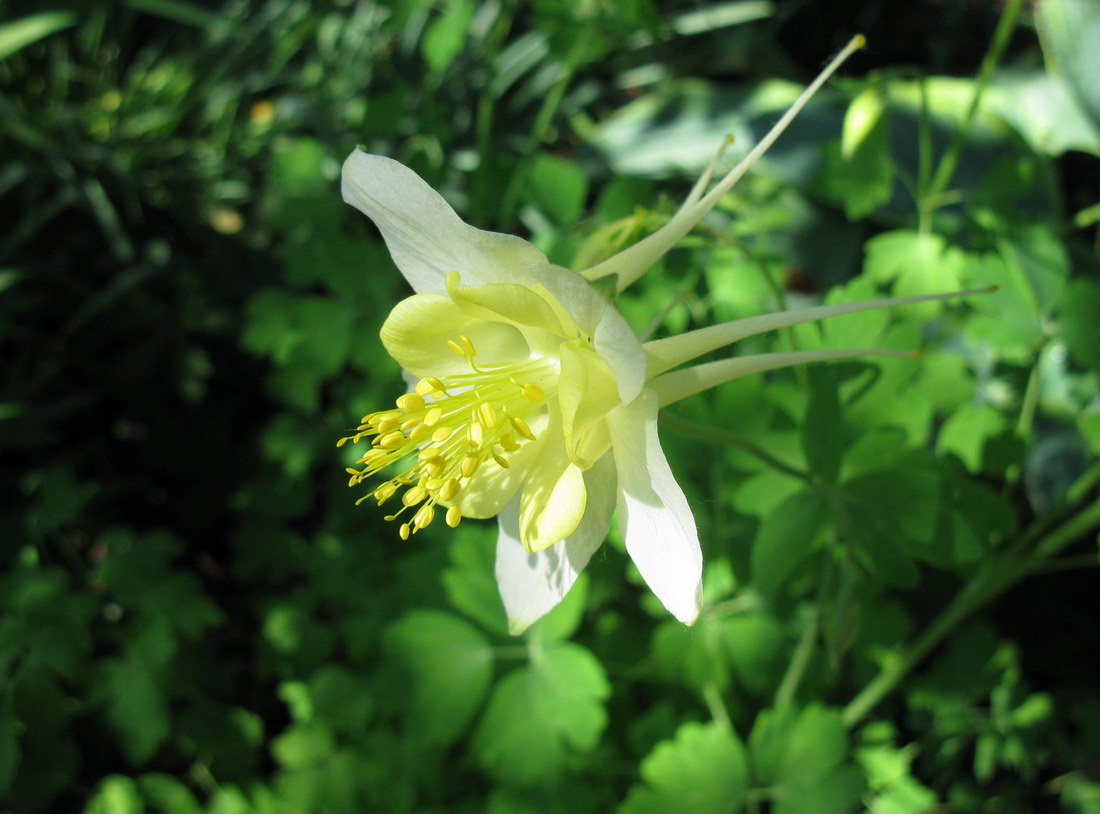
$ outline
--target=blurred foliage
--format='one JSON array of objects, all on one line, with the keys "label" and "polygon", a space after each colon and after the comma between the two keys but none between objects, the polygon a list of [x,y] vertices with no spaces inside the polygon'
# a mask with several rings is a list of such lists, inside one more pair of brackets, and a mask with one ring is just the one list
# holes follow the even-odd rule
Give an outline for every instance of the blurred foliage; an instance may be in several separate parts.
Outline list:
[{"label": "blurred foliage", "polygon": [[[600,0],[227,0],[65,0],[47,5],[9,0],[0,7],[0,444],[4,461],[0,590],[0,812],[108,814],[350,814],[354,812],[853,812],[1100,812],[1100,696],[1096,679],[1100,366],[1098,5],[1088,0],[924,3]],[[619,303],[639,331],[659,334],[803,304],[996,285],[995,295],[847,317],[745,342],[742,350],[850,347],[922,348],[922,358],[850,363],[744,379],[684,403],[664,416],[663,443],[696,513],[707,558],[705,615],[692,630],[670,621],[612,540],[563,604],[519,639],[508,638],[492,572],[493,523],[435,528],[404,544],[375,511],[354,508],[333,443],[351,422],[402,392],[400,373],[376,339],[389,308],[408,292],[375,231],[338,198],[339,162],[357,143],[410,164],[478,226],[526,233],[558,262],[585,267],[659,226],[728,132],[742,155],[822,63],[859,28],[871,41],[709,219]]]}]

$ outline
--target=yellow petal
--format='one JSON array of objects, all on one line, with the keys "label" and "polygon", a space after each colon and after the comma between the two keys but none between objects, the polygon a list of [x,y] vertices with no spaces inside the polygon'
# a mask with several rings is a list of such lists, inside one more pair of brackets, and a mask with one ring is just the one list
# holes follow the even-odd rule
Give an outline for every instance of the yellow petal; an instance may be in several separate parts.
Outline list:
[{"label": "yellow petal", "polygon": [[585,512],[587,497],[583,471],[568,459],[559,432],[547,433],[547,441],[536,464],[528,471],[521,496],[519,521],[520,539],[527,551],[537,552],[563,540],[576,530]]},{"label": "yellow petal", "polygon": [[387,351],[402,367],[417,377],[431,376],[436,377],[470,372],[468,362],[454,354],[447,346],[447,341],[463,335],[468,336],[480,353],[496,362],[508,362],[528,357],[529,348],[521,333],[513,327],[499,322],[489,322],[472,316],[456,306],[449,297],[435,294],[418,294],[405,299],[397,304],[383,325],[380,334]]},{"label": "yellow petal", "polygon": [[566,451],[571,461],[585,470],[606,452],[610,442],[604,423],[605,416],[620,403],[616,380],[607,365],[597,353],[577,342],[561,343],[559,350],[561,365],[558,393]]}]

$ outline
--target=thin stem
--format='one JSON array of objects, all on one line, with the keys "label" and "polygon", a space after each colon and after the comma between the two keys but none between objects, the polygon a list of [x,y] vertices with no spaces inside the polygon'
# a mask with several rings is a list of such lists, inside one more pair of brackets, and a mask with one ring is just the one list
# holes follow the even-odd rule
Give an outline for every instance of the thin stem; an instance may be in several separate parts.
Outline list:
[{"label": "thin stem", "polygon": [[508,222],[514,214],[520,193],[527,178],[531,160],[545,139],[547,131],[582,60],[592,38],[592,28],[586,28],[583,34],[577,37],[564,61],[562,74],[544,99],[532,127],[529,150],[513,174],[504,195],[501,213],[502,222]]},{"label": "thin stem", "polygon": [[727,732],[734,732],[729,715],[717,686],[712,682],[707,682],[703,688],[703,698],[713,719],[717,726]]},{"label": "thin stem", "polygon": [[990,562],[975,574],[943,612],[935,618],[924,632],[857,694],[844,710],[843,719],[846,726],[854,727],[881,701],[896,688],[915,666],[947,637],[959,624],[975,611],[1000,595],[1019,581],[1035,571],[1047,560],[1087,532],[1100,524],[1100,502],[1092,502],[1066,522],[1043,537],[1032,547],[1029,534],[1016,546]]},{"label": "thin stem", "polygon": [[798,469],[783,462],[753,442],[729,432],[710,426],[704,425],[688,420],[668,411],[661,411],[659,421],[663,426],[683,436],[736,447],[752,455],[776,470],[812,485],[816,485],[816,479],[811,473]]},{"label": "thin stem", "polygon": [[1024,0],[1008,0],[993,36],[990,46],[983,59],[968,108],[951,144],[941,159],[940,163],[926,192],[925,201],[934,199],[946,189],[953,178],[972,127],[984,92],[1007,46],[1017,21]]},{"label": "thin stem", "polygon": [[815,605],[811,610],[788,666],[775,695],[774,706],[777,708],[789,705],[793,700],[810,661],[819,631],[820,623],[820,609]]}]

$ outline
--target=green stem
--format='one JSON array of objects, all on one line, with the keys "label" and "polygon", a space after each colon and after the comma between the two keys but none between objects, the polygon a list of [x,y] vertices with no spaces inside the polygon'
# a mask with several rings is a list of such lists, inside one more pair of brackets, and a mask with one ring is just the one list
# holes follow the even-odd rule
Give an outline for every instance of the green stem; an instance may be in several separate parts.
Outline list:
[{"label": "green stem", "polygon": [[734,732],[733,727],[727,710],[721,697],[721,693],[713,682],[708,682],[703,688],[703,696],[712,718],[718,727],[727,732]]},{"label": "green stem", "polygon": [[818,607],[814,606],[809,615],[788,666],[775,695],[774,704],[776,708],[787,706],[792,702],[810,661],[819,630],[820,614]]},{"label": "green stem", "polygon": [[1024,0],[1008,0],[993,36],[991,44],[982,61],[969,106],[949,148],[944,154],[922,201],[922,209],[925,202],[933,202],[950,184],[956,170],[969,135],[983,94],[1009,42]]},{"label": "green stem", "polygon": [[529,149],[513,174],[504,195],[501,213],[502,222],[509,222],[513,216],[530,167],[530,162],[545,139],[548,129],[583,58],[592,36],[591,29],[586,29],[584,33],[578,36],[564,61],[562,74],[544,99],[532,127]]},{"label": "green stem", "polygon": [[915,666],[936,647],[968,616],[997,597],[1041,566],[1044,562],[1100,523],[1100,502],[1093,502],[1063,524],[1041,538],[1032,547],[1030,535],[977,572],[942,613],[932,621],[928,628],[895,659],[890,662],[845,708],[843,718],[846,726],[854,727],[881,701],[896,688]]},{"label": "green stem", "polygon": [[752,455],[776,470],[815,486],[817,482],[812,474],[788,465],[751,441],[724,430],[690,421],[666,410],[661,410],[659,422],[667,428],[683,436],[736,447]]}]

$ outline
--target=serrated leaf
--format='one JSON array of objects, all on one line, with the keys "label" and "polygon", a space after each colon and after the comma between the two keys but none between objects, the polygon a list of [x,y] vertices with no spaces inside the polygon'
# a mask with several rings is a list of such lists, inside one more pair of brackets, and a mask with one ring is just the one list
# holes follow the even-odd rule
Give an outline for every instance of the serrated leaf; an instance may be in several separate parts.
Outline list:
[{"label": "serrated leaf", "polygon": [[[961,252],[948,246],[943,236],[933,233],[922,233],[909,230],[897,230],[877,235],[866,243],[865,273],[877,281],[894,281],[894,293],[898,296],[913,296],[957,290],[960,286],[960,278],[963,262]],[[935,316],[945,306],[939,301],[907,306],[906,312],[924,318]]]},{"label": "serrated leaf", "polygon": [[986,441],[998,435],[1006,429],[1008,425],[1004,416],[996,409],[987,405],[964,405],[954,412],[945,422],[937,439],[937,450],[939,454],[952,453],[958,456],[972,473],[981,471],[982,453]]},{"label": "serrated leaf", "polygon": [[459,617],[440,611],[423,610],[410,613],[386,629],[385,638],[386,648],[410,670],[413,681],[412,718],[414,730],[428,742],[440,745],[450,744],[461,734],[481,702],[489,686],[492,668],[492,651],[488,641],[477,629]]},{"label": "serrated leaf", "polygon": [[678,814],[733,814],[740,811],[748,791],[748,768],[744,748],[736,734],[713,723],[704,724],[689,722],[680,727],[673,739],[659,743],[642,762],[640,771],[646,785],[634,787],[620,810],[621,814],[663,814],[674,811]]},{"label": "serrated leaf", "polygon": [[606,724],[607,714],[602,703],[610,693],[610,686],[600,663],[590,651],[573,643],[554,643],[537,652],[529,665],[513,671],[497,684],[473,741],[473,748],[483,766],[500,781],[521,785],[553,781],[578,755],[593,750]]},{"label": "serrated leaf", "polygon": [[852,811],[863,790],[862,774],[853,766],[847,764],[848,738],[840,710],[812,704],[799,711],[792,707],[767,710],[760,713],[749,737],[754,779],[771,790],[776,814],[800,814],[807,811],[824,814],[839,814]]},{"label": "serrated leaf", "polygon": [[745,688],[759,695],[766,694],[776,686],[781,678],[785,662],[783,627],[773,615],[760,612],[749,612],[735,615],[723,620],[721,626],[724,650],[737,677]]}]

